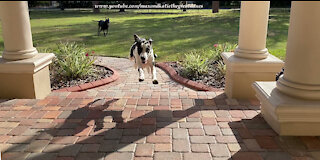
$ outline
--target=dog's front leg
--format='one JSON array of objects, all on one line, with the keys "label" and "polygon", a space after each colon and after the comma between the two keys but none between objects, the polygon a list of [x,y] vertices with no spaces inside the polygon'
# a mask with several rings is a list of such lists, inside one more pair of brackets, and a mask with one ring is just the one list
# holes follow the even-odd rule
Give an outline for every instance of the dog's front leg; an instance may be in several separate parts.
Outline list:
[{"label": "dog's front leg", "polygon": [[152,65],[151,70],[152,74],[152,78],[153,82],[152,80],[153,84],[158,84],[157,78],[156,75],[156,69],[155,65]]},{"label": "dog's front leg", "polygon": [[139,76],[139,80],[140,82],[144,81],[144,73],[142,68],[138,68]]}]

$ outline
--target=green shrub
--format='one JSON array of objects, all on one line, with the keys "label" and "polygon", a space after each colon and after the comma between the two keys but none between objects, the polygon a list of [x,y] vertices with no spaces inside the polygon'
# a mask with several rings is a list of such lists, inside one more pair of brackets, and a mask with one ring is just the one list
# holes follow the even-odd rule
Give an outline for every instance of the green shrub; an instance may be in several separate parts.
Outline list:
[{"label": "green shrub", "polygon": [[221,61],[219,60],[223,61],[222,60],[221,53],[224,52],[233,52],[235,49],[237,45],[238,44],[233,44],[226,42],[228,43],[218,44],[214,44],[213,53],[214,57],[213,60],[217,61]]},{"label": "green shrub", "polygon": [[204,57],[208,59],[209,61],[213,59],[217,56],[218,52],[217,54],[214,49],[208,48],[206,49],[202,49],[197,51],[196,53],[200,55],[202,56],[200,57]]},{"label": "green shrub", "polygon": [[218,71],[218,73],[217,71],[219,78],[223,78],[225,76],[226,72],[226,65],[222,62],[224,61],[217,61],[217,66],[216,64]]},{"label": "green shrub", "polygon": [[53,52],[51,48],[47,48],[39,47],[37,49],[39,54],[40,53],[52,53]]},{"label": "green shrub", "polygon": [[184,76],[191,77],[198,77],[207,73],[208,73],[208,58],[206,58],[202,56],[196,51],[191,51],[193,52],[188,53],[185,55],[185,59],[180,63],[183,67],[182,73]]},{"label": "green shrub", "polygon": [[237,46],[236,44],[226,43],[222,43],[224,44],[214,44],[213,55],[215,55],[212,61],[215,61],[216,63],[218,77],[223,78],[225,76],[226,72],[226,65],[225,65],[221,56],[221,53],[224,52],[233,52]]},{"label": "green shrub", "polygon": [[210,64],[216,64],[213,66],[217,67],[218,77],[222,78],[225,76],[226,72],[226,67],[224,63],[223,62],[221,55],[222,52],[233,52],[237,45],[235,44],[228,43],[225,43],[221,44],[214,44],[212,48],[203,49],[199,50],[194,50],[186,54],[182,57],[183,61],[178,63],[183,67],[181,72],[182,76],[190,78],[200,78],[198,77],[208,73]]},{"label": "green shrub", "polygon": [[87,75],[92,73],[93,69],[93,64],[95,60],[95,58],[89,57],[89,53],[86,52],[84,47],[81,45],[79,45],[74,42],[67,42],[65,43],[59,43],[57,46],[57,50],[55,51],[56,57],[53,64],[59,75],[63,76],[68,79],[82,78],[83,77]]}]

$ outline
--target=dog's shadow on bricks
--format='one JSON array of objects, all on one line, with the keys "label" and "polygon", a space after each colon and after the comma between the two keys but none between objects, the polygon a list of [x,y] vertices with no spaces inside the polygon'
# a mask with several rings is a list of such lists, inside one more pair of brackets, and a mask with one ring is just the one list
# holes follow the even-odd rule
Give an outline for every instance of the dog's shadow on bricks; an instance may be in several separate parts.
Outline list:
[{"label": "dog's shadow on bricks", "polygon": [[[205,106],[201,100],[194,100],[194,104],[183,110],[171,110],[154,107],[152,111],[144,113],[138,114],[132,119],[123,119],[123,109],[115,109],[113,104],[118,102],[118,99],[97,99],[70,113],[61,124],[40,133],[31,139],[37,139],[45,134],[49,134],[53,137],[60,137],[59,141],[62,142],[69,136],[77,136],[82,138],[72,144],[59,149],[54,149],[50,151],[59,154],[68,151],[74,150],[82,144],[96,143],[100,145],[98,152],[84,155],[78,151],[75,155],[68,156],[79,156],[76,158],[87,158],[86,157],[93,160],[105,157],[115,159],[117,154],[112,154],[132,143],[136,143],[146,137],[145,141],[148,143],[155,143],[164,139],[155,139],[152,134],[161,129],[172,125],[181,119],[185,118],[199,111],[208,110],[220,110],[218,106]],[[280,137],[268,126],[262,117],[259,114],[247,119],[239,118],[239,120],[225,121],[231,131],[221,132],[224,134],[230,135],[230,137],[223,135],[216,139],[219,144],[225,144],[224,149],[232,148],[231,155],[228,150],[224,153],[218,152],[217,154],[225,154],[219,156],[225,157],[229,157],[233,160],[250,157],[246,159],[261,159],[276,154],[281,158],[287,158],[288,151],[283,151],[269,141]],[[28,159],[47,159],[47,153],[34,154]],[[89,136],[87,132],[82,135],[83,131],[90,127],[94,127],[94,134]],[[59,132],[65,128],[72,129],[72,133],[59,135]],[[224,99],[224,95],[219,95],[213,99],[216,103],[220,103]],[[8,148],[7,153],[18,149],[19,145]],[[105,123],[115,125],[106,127],[104,125]],[[232,110],[232,108],[224,109],[221,110]],[[104,117],[109,117],[106,122]],[[232,146],[227,146],[226,144],[232,144]],[[130,132],[125,132],[126,129]],[[213,152],[211,148],[211,153],[214,154]]]},{"label": "dog's shadow on bricks", "polygon": [[[112,110],[108,110],[112,103],[118,102],[117,98],[112,100],[108,100],[104,103],[99,105],[104,100],[95,100],[89,103],[85,106],[73,111],[69,116],[65,118],[61,125],[57,125],[53,128],[39,132],[39,134],[25,141],[24,143],[28,143],[35,139],[42,139],[38,137],[50,135],[55,138],[50,142],[55,141],[64,144],[64,138],[67,138],[71,136],[82,136],[77,134],[81,133],[83,129],[90,127],[89,123],[94,119],[97,131],[102,127],[99,123],[103,122],[104,116],[112,116],[113,122],[116,122],[115,126],[108,128],[103,128],[102,132],[100,132],[80,141],[74,142],[74,144],[68,145],[61,149],[51,150],[50,153],[59,153],[68,151],[78,147],[77,145],[81,144],[100,143],[99,154],[94,152],[90,160],[100,159],[107,156],[115,158],[110,154],[119,150],[120,149],[125,147],[131,143],[135,143],[140,140],[150,135],[160,129],[168,126],[189,115],[201,110],[201,107],[196,105],[192,106],[185,110],[177,110],[175,111],[164,109],[157,110],[157,106],[153,111],[148,112],[145,114],[138,114],[136,117],[125,122],[121,118],[123,110],[116,111]],[[27,159],[47,159],[46,152],[41,154],[35,154]],[[138,129],[138,134],[129,135],[124,135],[124,129]],[[66,133],[59,135],[59,131],[70,128],[74,129],[72,133]],[[16,145],[10,148],[5,152],[11,152],[18,149],[20,145]],[[117,141],[121,143],[111,143]],[[176,114],[176,118],[172,117]],[[79,119],[83,119],[79,123]],[[57,136],[59,138],[54,140]],[[102,142],[106,140],[106,143]]]},{"label": "dog's shadow on bricks", "polygon": [[[64,144],[64,140],[71,136],[77,136],[81,137],[80,133],[87,128],[96,126],[95,131],[99,131],[95,134],[90,136],[86,135],[81,136],[87,136],[87,138],[73,142],[75,144],[67,145],[62,148],[49,151],[52,153],[64,153],[76,149],[81,144],[99,143],[100,145],[98,153],[93,153],[89,156],[91,160],[100,159],[104,157],[115,159],[114,155],[112,153],[117,151],[125,147],[131,143],[136,143],[146,137],[146,141],[149,143],[156,143],[156,141],[162,141],[163,139],[157,139],[154,137],[150,138],[150,135],[161,129],[169,126],[181,119],[185,118],[190,115],[202,110],[213,110],[217,108],[214,106],[203,106],[203,102],[199,100],[194,101],[195,104],[188,107],[184,110],[171,110],[154,107],[154,110],[149,112],[138,114],[132,119],[125,122],[122,118],[122,109],[116,110],[113,108],[109,109],[114,105],[111,105],[119,100],[117,99],[106,100],[104,99],[98,99],[89,103],[85,106],[71,112],[62,123],[57,125],[53,128],[39,132],[39,134],[26,141],[25,143],[29,142],[35,139],[40,139],[48,134],[55,138],[50,142],[55,141]],[[103,121],[106,116],[112,116],[112,122],[116,122],[114,126],[107,128],[103,128]],[[48,159],[46,153],[34,154],[27,159]],[[72,129],[73,133],[67,133],[59,134],[59,131],[61,131],[65,129]],[[20,147],[18,145],[10,148],[5,152],[10,152],[16,150]],[[137,129],[139,129],[132,132],[139,132],[137,133],[124,133],[126,129]],[[224,95],[220,95],[215,98],[220,99],[224,97]],[[95,125],[90,124],[93,120]],[[101,128],[106,129],[107,130],[102,130]],[[68,155],[71,156],[77,156],[75,155]]]},{"label": "dog's shadow on bricks", "polygon": [[[104,104],[104,99],[96,99],[83,107],[82,107],[72,111],[70,115],[66,118],[64,123],[57,125],[57,127],[46,131],[48,133],[52,135],[53,136],[76,136],[80,133],[85,129],[89,127],[94,127],[95,132],[100,130],[103,128],[103,124],[105,120],[104,118],[106,117],[110,117],[112,118],[107,120],[112,121],[119,123],[123,123],[122,112],[123,111],[114,111],[108,110],[110,106],[111,106],[119,100],[120,99],[116,99],[106,100]],[[69,135],[57,135],[57,130],[62,129],[70,129],[68,128],[72,128],[74,132],[73,133],[69,133]],[[78,121],[81,120],[80,122]]]}]

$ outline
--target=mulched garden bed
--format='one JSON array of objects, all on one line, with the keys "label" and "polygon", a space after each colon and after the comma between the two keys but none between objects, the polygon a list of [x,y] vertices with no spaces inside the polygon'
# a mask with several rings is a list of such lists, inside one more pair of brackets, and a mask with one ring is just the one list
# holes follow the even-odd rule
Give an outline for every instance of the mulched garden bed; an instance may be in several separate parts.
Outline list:
[{"label": "mulched garden bed", "polygon": [[80,78],[69,80],[63,77],[59,76],[57,76],[57,70],[53,69],[55,68],[50,69],[50,74],[51,88],[54,90],[61,89],[66,87],[70,87],[80,85],[86,83],[92,82],[106,78],[111,76],[114,74],[112,70],[111,70],[106,67],[95,65],[93,69],[93,74],[91,75],[89,75],[83,78]]},{"label": "mulched garden bed", "polygon": [[188,77],[183,75],[182,72],[183,66],[176,62],[166,62],[166,64],[172,67],[180,76],[193,81],[207,85],[215,88],[224,89],[225,85],[225,77],[221,77],[219,73],[218,75],[217,63],[214,61],[209,64],[209,70],[208,74],[197,77]]}]

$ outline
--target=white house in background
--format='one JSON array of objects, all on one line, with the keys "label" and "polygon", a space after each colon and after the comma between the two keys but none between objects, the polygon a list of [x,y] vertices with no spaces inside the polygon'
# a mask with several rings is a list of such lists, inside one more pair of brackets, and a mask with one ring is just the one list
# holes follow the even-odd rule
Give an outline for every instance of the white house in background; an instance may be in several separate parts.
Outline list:
[{"label": "white house in background", "polygon": [[50,1],[51,3],[51,7],[58,7],[59,5],[60,4],[56,1]]}]

